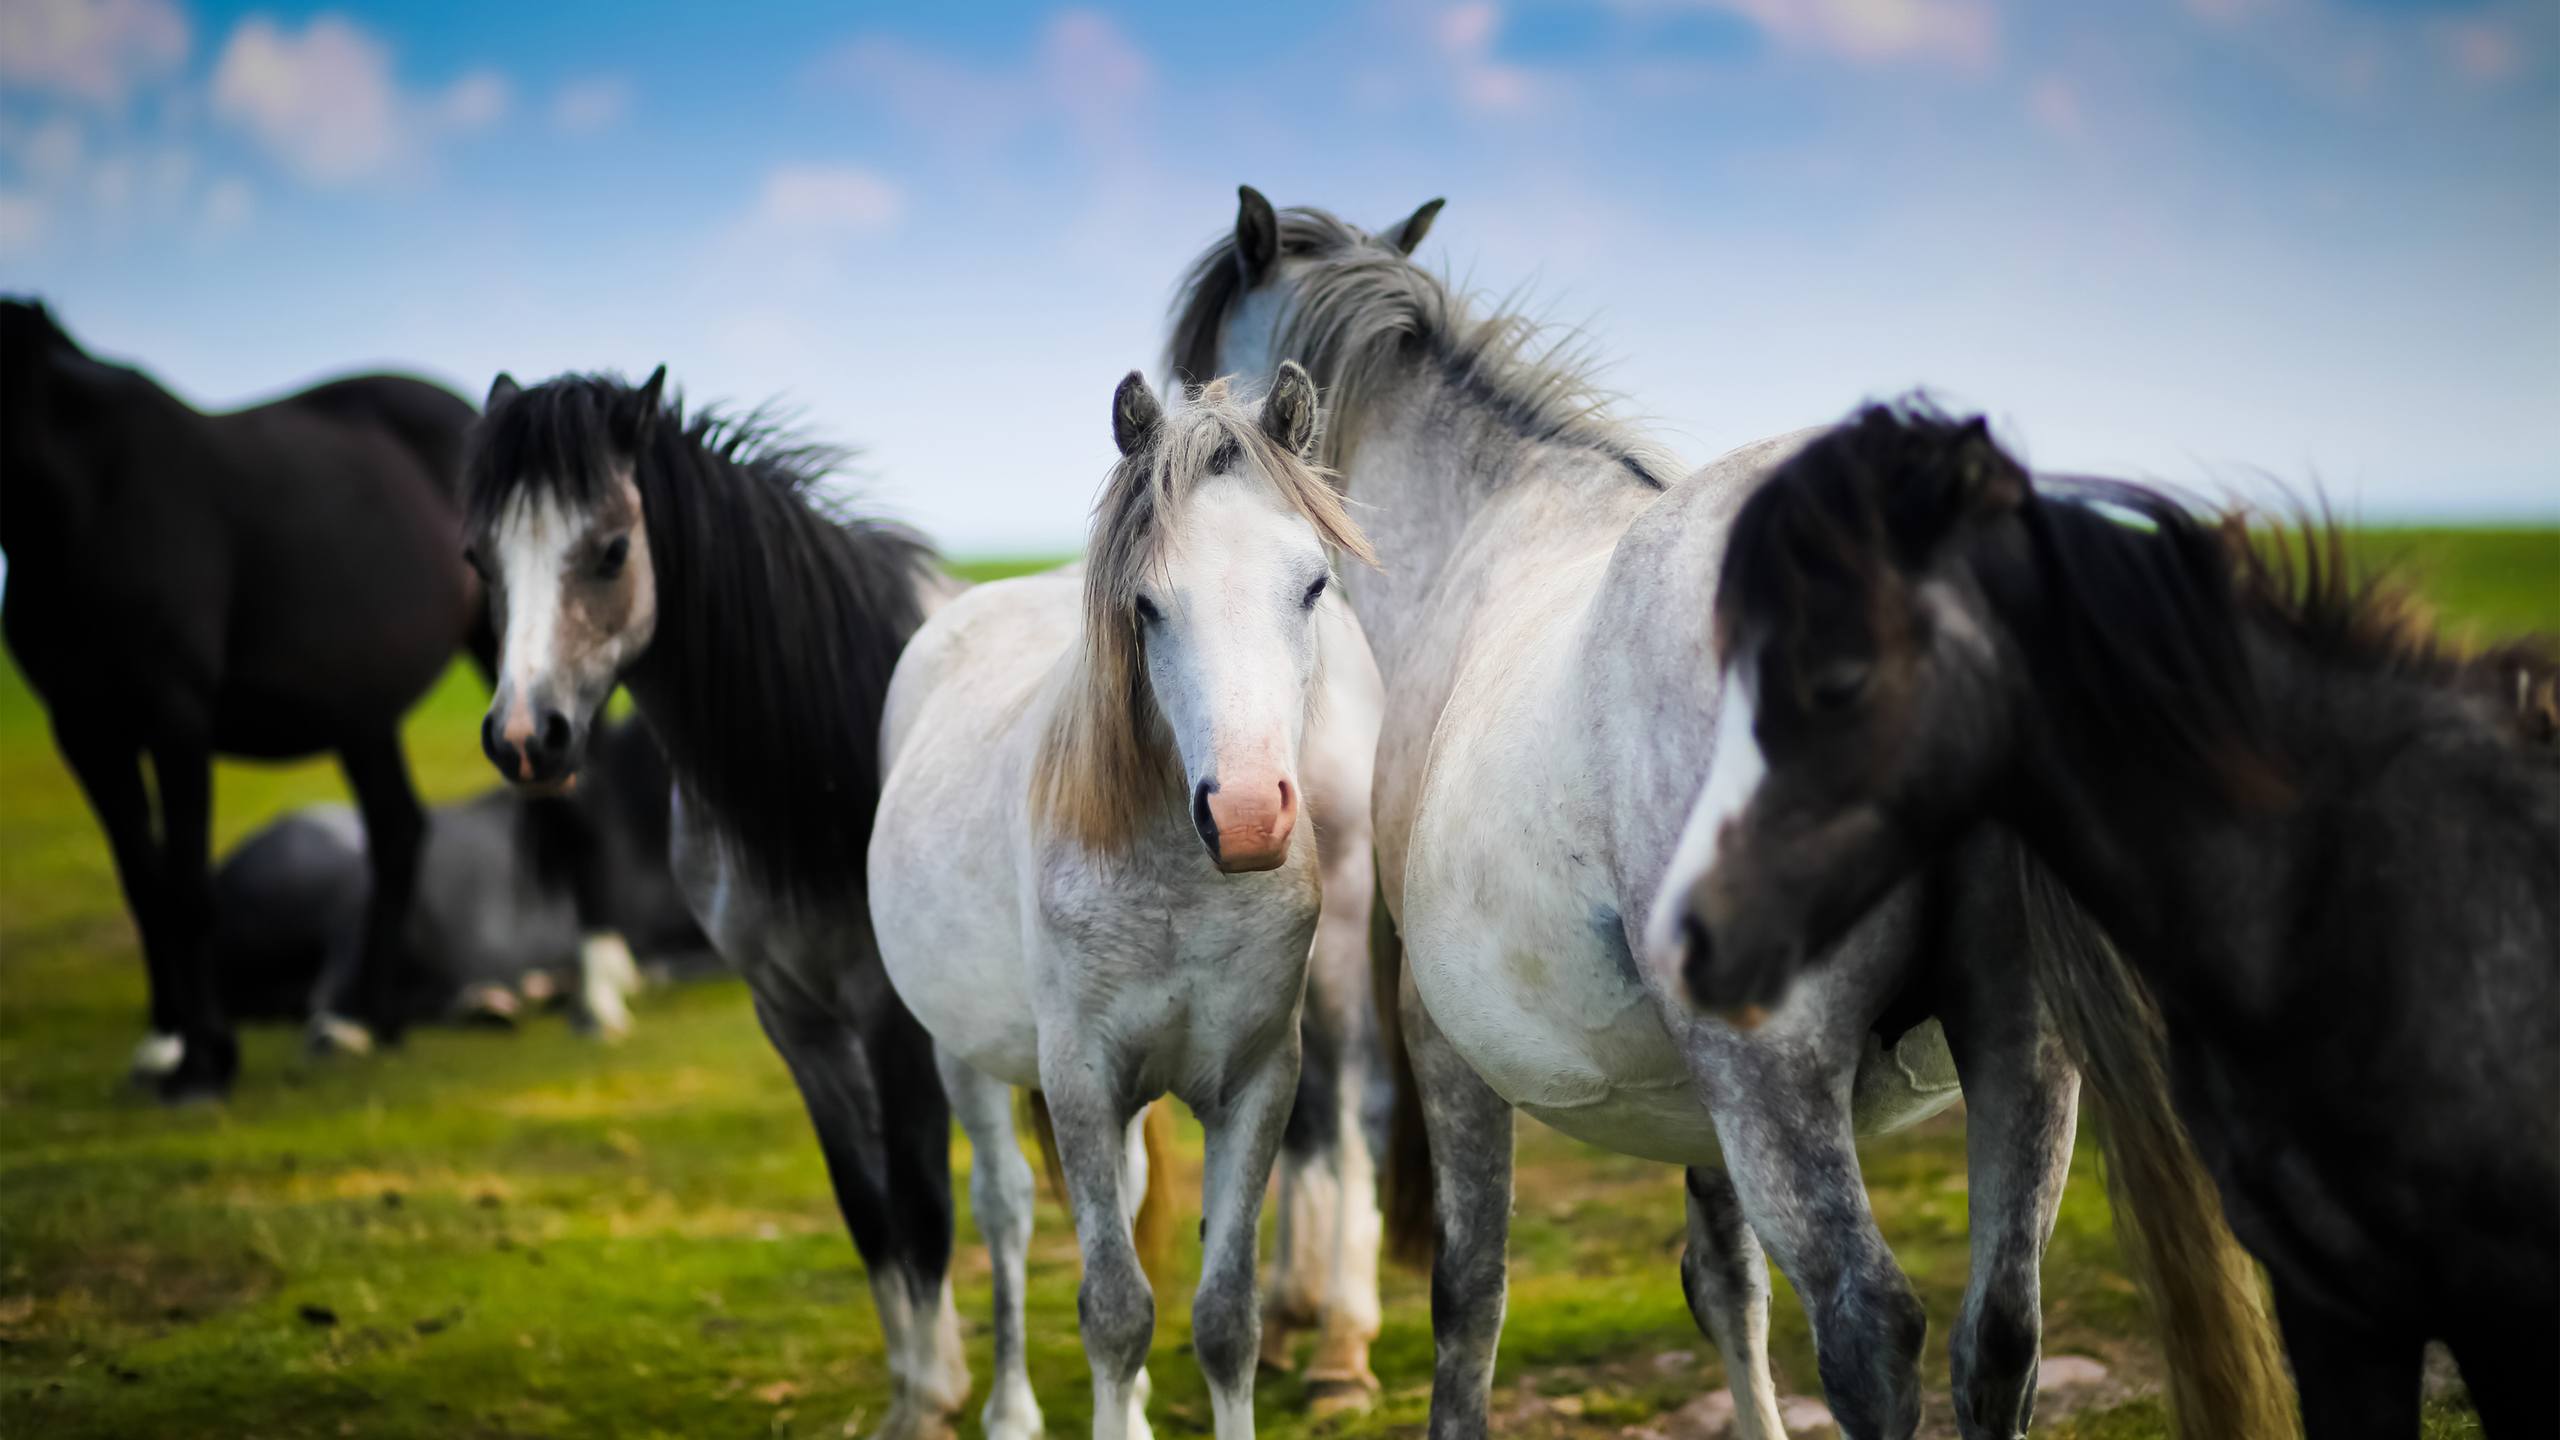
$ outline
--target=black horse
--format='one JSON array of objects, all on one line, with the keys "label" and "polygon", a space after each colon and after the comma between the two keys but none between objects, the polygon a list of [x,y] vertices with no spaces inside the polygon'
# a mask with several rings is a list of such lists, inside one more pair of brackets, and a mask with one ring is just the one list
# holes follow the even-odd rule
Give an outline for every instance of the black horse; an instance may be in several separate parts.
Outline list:
[{"label": "black horse", "polygon": [[386,1011],[424,823],[398,740],[398,719],[442,673],[481,613],[481,596],[460,555],[459,458],[473,411],[460,397],[418,380],[377,375],[339,380],[266,405],[223,415],[200,415],[138,371],[89,358],[41,305],[0,300],[0,545],[10,563],[1,622],[10,651],[47,707],[57,743],[104,827],[150,970],[153,1069],[169,1100],[222,1095],[237,1071],[237,1048],[208,964],[211,765],[216,753],[272,760],[336,751],[371,836],[374,884],[360,968],[332,998],[363,1019]]},{"label": "black horse", "polygon": [[495,695],[481,735],[498,772],[521,784],[550,789],[581,770],[595,713],[622,682],[665,751],[675,782],[673,869],[714,947],[747,977],[763,1027],[799,1083],[847,1223],[866,1262],[890,1358],[894,1399],[877,1433],[888,1440],[947,1434],[968,1389],[947,1270],[953,1221],[949,1166],[951,1113],[928,1036],[891,987],[869,919],[865,858],[880,790],[882,713],[896,657],[947,586],[928,547],[898,528],[838,515],[813,492],[835,455],[757,424],[684,413],[662,395],[663,368],[642,386],[569,375],[527,389],[499,376],[472,444],[467,494],[473,557],[489,580],[504,639]]},{"label": "black horse", "polygon": [[2354,576],[2335,527],[2313,520],[2266,535],[2139,487],[2110,482],[2036,483],[1982,429],[1914,408],[1875,408],[1810,445],[1743,508],[1716,602],[1721,645],[1752,696],[1754,726],[1718,757],[1706,791],[1725,807],[1710,856],[1669,880],[1662,903],[1684,908],[1684,976],[1695,1000],[1721,1010],[1774,1004],[1797,972],[1886,888],[1988,818],[2016,832],[2067,889],[2038,903],[2048,929],[2071,928],[2082,905],[2123,957],[2091,932],[2035,977],[2100,1093],[2165,1062],[2170,1095],[2243,1243],[2267,1266],[2310,1440],[2414,1434],[2425,1343],[2449,1344],[2492,1437],[2560,1434],[2560,802],[2552,655],[2527,645],[2468,655],[2447,648],[2392,589]]}]

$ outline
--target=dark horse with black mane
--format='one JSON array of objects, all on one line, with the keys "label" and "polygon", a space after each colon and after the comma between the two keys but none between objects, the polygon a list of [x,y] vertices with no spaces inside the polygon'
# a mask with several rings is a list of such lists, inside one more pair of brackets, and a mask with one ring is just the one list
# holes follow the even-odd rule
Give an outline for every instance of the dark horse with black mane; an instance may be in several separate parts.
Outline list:
[{"label": "dark horse with black mane", "polygon": [[468,464],[470,554],[488,581],[503,640],[496,692],[482,731],[498,771],[522,785],[556,786],[578,772],[599,706],[622,683],[663,745],[675,781],[674,870],[712,945],[749,980],[760,1021],[801,1087],[843,1212],[867,1266],[890,1359],[894,1401],[880,1433],[892,1439],[946,1433],[969,1389],[947,1274],[952,1238],[950,1116],[929,1037],[889,986],[869,917],[864,864],[881,783],[881,713],[896,657],[946,588],[929,549],[902,529],[830,515],[811,491],[838,456],[755,423],[694,415],[661,396],[663,368],[641,386],[575,375],[524,389],[502,374],[492,388]]},{"label": "dark horse with black mane", "polygon": [[461,523],[456,491],[471,406],[440,387],[398,376],[350,377],[237,413],[200,415],[138,371],[89,358],[40,305],[0,300],[0,546],[9,558],[4,625],[8,647],[48,709],[57,743],[104,827],[150,970],[152,1032],[140,1062],[170,1100],[222,1095],[237,1069],[237,1046],[208,965],[211,766],[216,753],[272,760],[336,751],[365,820],[375,881],[357,975],[336,977],[331,1000],[386,1028],[424,821],[399,744],[398,720],[448,666],[479,614],[479,592],[459,555]]},{"label": "dark horse with black mane", "polygon": [[1666,878],[1691,997],[1712,1009],[1766,1006],[1890,885],[1988,819],[2014,830],[2063,886],[2036,892],[2043,925],[2080,932],[2076,946],[2036,947],[2039,991],[2081,1053],[2099,1097],[2158,1066],[2239,1238],[2268,1269],[2310,1440],[2416,1433],[2424,1344],[2448,1343],[2492,1437],[2550,1437],[2560,1425],[2560,794],[2552,655],[2525,645],[2468,655],[2446,648],[2393,589],[2355,577],[2335,526],[2311,521],[2269,535],[2122,482],[2036,482],[1974,422],[1880,406],[1812,443],[1745,505],[1715,603],[1721,649],[1752,702],[1752,722],[1715,754],[1703,860]]}]

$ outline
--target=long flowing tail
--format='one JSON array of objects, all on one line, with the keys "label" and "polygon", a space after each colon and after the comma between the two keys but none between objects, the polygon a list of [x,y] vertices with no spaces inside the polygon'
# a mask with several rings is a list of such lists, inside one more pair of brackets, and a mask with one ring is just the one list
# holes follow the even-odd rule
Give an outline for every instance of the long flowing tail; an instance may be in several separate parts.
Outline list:
[{"label": "long flowing tail", "polygon": [[1386,1248],[1392,1258],[1420,1269],[1430,1266],[1437,1238],[1428,1138],[1418,1084],[1403,1033],[1400,1000],[1403,963],[1401,938],[1386,903],[1383,876],[1373,893],[1370,921],[1373,1002],[1394,1090],[1385,1163],[1380,1175]]},{"label": "long flowing tail", "polygon": [[2227,1225],[2217,1191],[2169,1101],[2162,1022],[2145,986],[2055,878],[2021,849],[2018,853],[2032,962],[2040,995],[2085,1075],[2107,1154],[2107,1182],[2119,1243],[2151,1308],[2167,1368],[2167,1402],[2181,1440],[2278,1440],[2298,1433],[2292,1389],[2260,1272]]},{"label": "long flowing tail", "polygon": [[[1133,1245],[1151,1285],[1160,1286],[1171,1265],[1175,1240],[1176,1197],[1173,1174],[1174,1119],[1170,1100],[1159,1098],[1147,1107],[1142,1122],[1142,1137],[1147,1161],[1145,1186],[1133,1222]],[[1024,1091],[1026,1106],[1052,1193],[1062,1206],[1072,1209],[1052,1117],[1041,1090]]]}]

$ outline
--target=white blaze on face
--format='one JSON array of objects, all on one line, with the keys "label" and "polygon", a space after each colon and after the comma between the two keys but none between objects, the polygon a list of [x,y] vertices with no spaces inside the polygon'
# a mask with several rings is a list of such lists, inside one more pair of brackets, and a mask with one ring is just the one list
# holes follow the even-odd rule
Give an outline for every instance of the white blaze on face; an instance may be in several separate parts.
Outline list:
[{"label": "white blaze on face", "polygon": [[1647,956],[1666,984],[1677,990],[1682,957],[1681,929],[1689,897],[1696,884],[1713,868],[1724,829],[1742,815],[1767,774],[1765,760],[1754,733],[1757,703],[1744,666],[1729,665],[1720,684],[1717,726],[1708,775],[1683,831],[1647,923],[1646,940]]},{"label": "white blaze on face", "polygon": [[1175,738],[1191,785],[1214,776],[1220,788],[1209,804],[1222,828],[1284,848],[1297,811],[1297,763],[1316,665],[1316,636],[1304,596],[1311,580],[1328,572],[1326,555],[1310,523],[1262,484],[1220,477],[1203,482],[1185,502],[1178,530],[1165,546],[1156,599],[1164,617],[1149,637],[1149,680]]},{"label": "white blaze on face", "polygon": [[531,697],[557,667],[567,553],[582,529],[554,494],[521,490],[502,512],[493,537],[496,564],[505,602],[506,622],[502,643],[497,714],[503,735],[519,744],[533,733]]}]

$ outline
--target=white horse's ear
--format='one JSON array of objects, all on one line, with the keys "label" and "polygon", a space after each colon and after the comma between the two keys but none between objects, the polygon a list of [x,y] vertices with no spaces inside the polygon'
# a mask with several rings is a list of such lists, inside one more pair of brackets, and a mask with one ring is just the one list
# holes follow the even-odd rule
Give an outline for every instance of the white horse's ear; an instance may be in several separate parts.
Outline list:
[{"label": "white horse's ear", "polygon": [[1149,443],[1163,419],[1163,409],[1141,371],[1132,370],[1120,383],[1114,394],[1112,416],[1114,440],[1123,456],[1135,456]]},{"label": "white horse's ear", "polygon": [[1235,230],[1235,249],[1240,277],[1249,290],[1267,277],[1278,256],[1279,237],[1276,213],[1266,197],[1249,185],[1239,185],[1239,207]]},{"label": "white horse's ear", "polygon": [[1282,362],[1262,409],[1261,423],[1267,434],[1303,461],[1311,458],[1315,438],[1317,414],[1316,390],[1308,373],[1293,359]]},{"label": "white horse's ear", "polygon": [[1443,197],[1425,201],[1415,212],[1398,224],[1390,227],[1382,237],[1404,254],[1411,255],[1423,241],[1446,201]]},{"label": "white horse's ear", "polygon": [[482,408],[484,413],[492,413],[521,393],[521,387],[511,374],[502,371],[493,380]]},{"label": "white horse's ear", "polygon": [[666,367],[661,363],[637,390],[630,403],[631,409],[624,422],[624,436],[635,457],[648,448],[661,415],[663,390],[666,377]]}]

